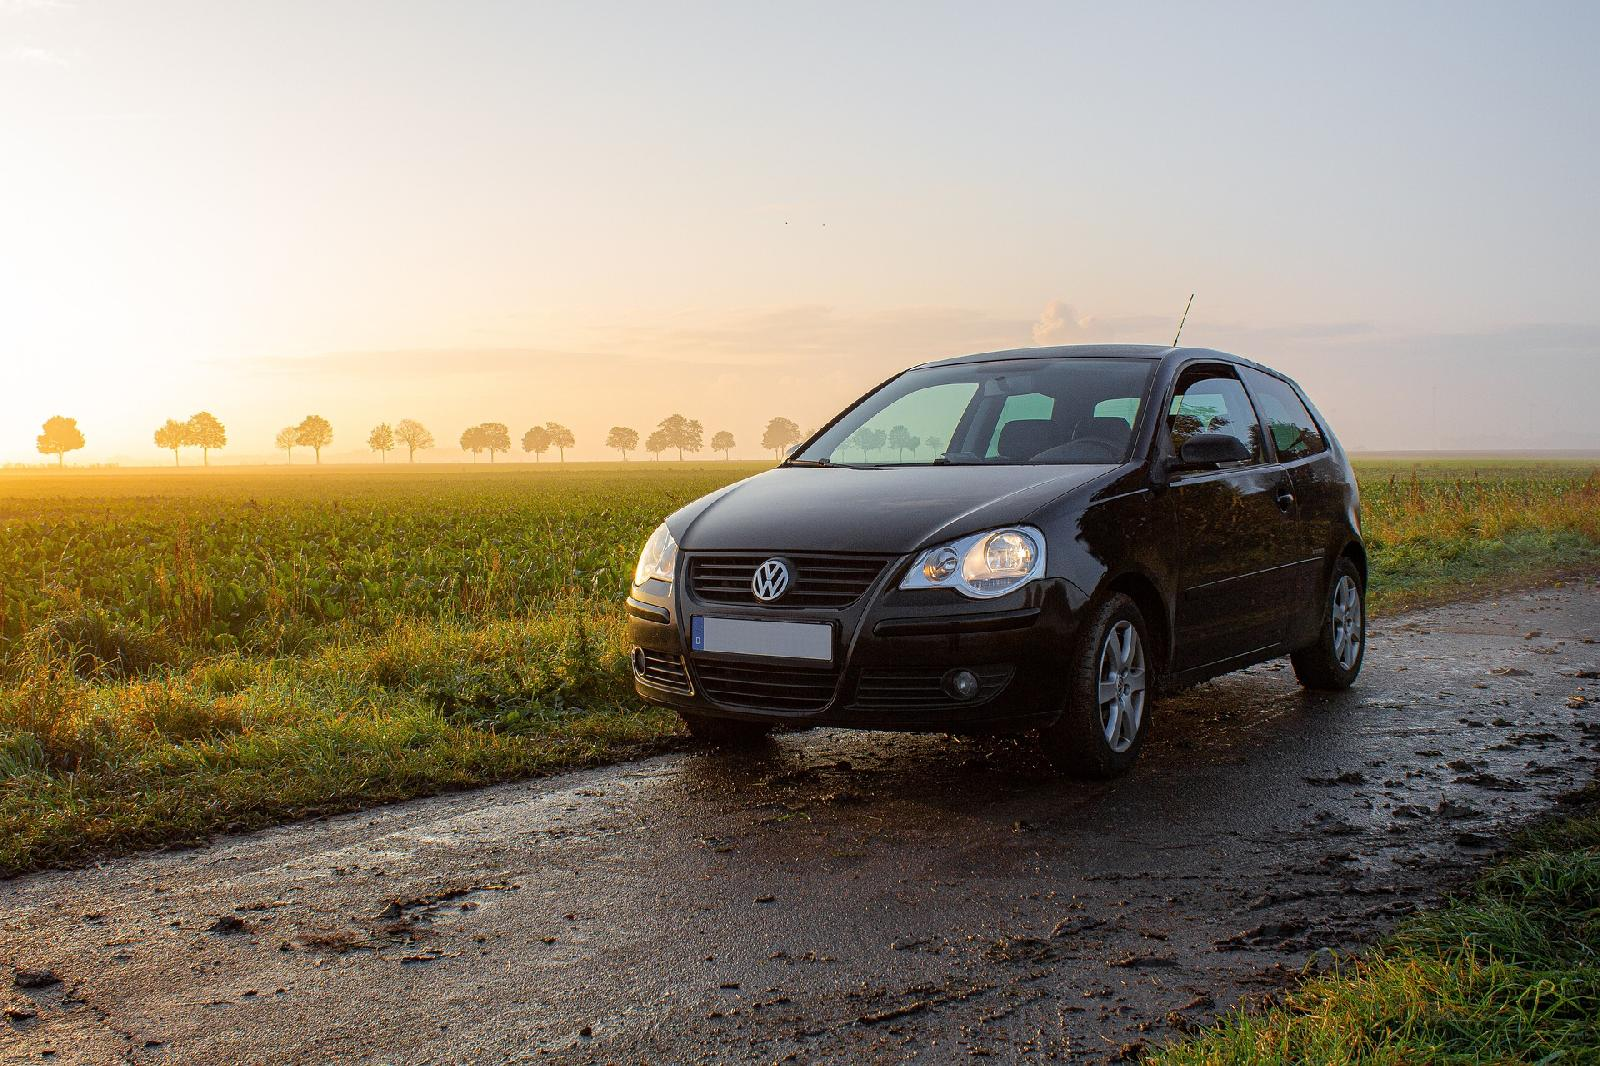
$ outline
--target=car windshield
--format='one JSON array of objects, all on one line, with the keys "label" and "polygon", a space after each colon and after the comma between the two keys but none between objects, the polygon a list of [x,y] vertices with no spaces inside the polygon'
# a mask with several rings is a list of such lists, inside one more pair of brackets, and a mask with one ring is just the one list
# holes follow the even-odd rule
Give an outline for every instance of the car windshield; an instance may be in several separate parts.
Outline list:
[{"label": "car windshield", "polygon": [[1126,461],[1134,427],[1156,363],[1142,359],[1078,357],[1057,359],[1031,359],[946,365],[908,371],[870,395],[791,459],[796,464],[855,466],[958,464],[1111,464]]}]

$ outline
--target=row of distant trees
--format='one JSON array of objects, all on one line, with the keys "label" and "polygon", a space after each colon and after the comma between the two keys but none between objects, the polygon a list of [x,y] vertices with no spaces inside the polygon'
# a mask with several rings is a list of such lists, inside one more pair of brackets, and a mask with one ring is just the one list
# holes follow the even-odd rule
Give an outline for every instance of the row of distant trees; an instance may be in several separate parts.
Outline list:
[{"label": "row of distant trees", "polygon": [[[714,432],[707,443],[702,422],[675,413],[662,420],[643,440],[643,450],[659,460],[663,452],[676,451],[679,460],[708,448],[728,458],[737,444],[731,431]],[[201,411],[183,421],[169,418],[154,433],[154,444],[173,453],[175,465],[181,465],[180,450],[197,446],[202,452],[202,465],[209,465],[209,452],[227,446],[226,427],[210,412]],[[368,434],[367,445],[386,462],[388,452],[404,446],[412,462],[417,451],[435,447],[434,436],[419,421],[407,418],[393,425],[381,423]],[[277,432],[275,442],[291,463],[295,447],[311,448],[318,464],[321,450],[333,441],[333,427],[326,418],[314,414]],[[36,444],[40,454],[56,456],[62,465],[66,453],[85,447],[85,437],[73,418],[55,415],[44,423]],[[521,437],[522,450],[533,455],[537,463],[553,446],[564,463],[564,451],[577,445],[573,430],[554,421],[529,428]],[[511,434],[505,423],[485,422],[462,431],[460,447],[476,457],[487,450],[492,463],[496,455],[511,451]],[[786,417],[775,417],[768,422],[760,444],[779,458],[804,438],[799,425]],[[604,445],[620,452],[624,460],[641,446],[641,434],[630,426],[612,426]],[[914,451],[920,442],[899,445]]]},{"label": "row of distant trees", "polygon": [[864,457],[871,457],[886,447],[897,452],[902,462],[907,451],[914,454],[926,442],[919,436],[913,435],[905,425],[895,425],[888,430],[866,427],[859,428],[844,443],[860,450]]},{"label": "row of distant trees", "polygon": [[208,465],[209,451],[226,447],[226,430],[222,423],[210,413],[202,411],[181,422],[170,417],[153,435],[156,446],[173,451],[175,465],[179,465],[180,449],[186,447],[198,447],[202,449],[203,465]]}]

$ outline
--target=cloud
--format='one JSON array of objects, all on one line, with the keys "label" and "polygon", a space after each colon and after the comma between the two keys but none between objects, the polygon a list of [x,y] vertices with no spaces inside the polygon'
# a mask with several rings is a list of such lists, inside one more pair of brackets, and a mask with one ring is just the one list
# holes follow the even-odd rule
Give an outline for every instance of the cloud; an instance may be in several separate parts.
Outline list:
[{"label": "cloud", "polygon": [[72,65],[68,57],[62,53],[41,47],[19,45],[11,48],[7,55],[12,61],[26,65],[43,67],[66,68]]},{"label": "cloud", "polygon": [[1091,317],[1080,317],[1074,307],[1058,298],[1048,302],[1032,328],[1032,336],[1035,344],[1044,345],[1066,343],[1083,338],[1095,324]]},{"label": "cloud", "polygon": [[1035,343],[1121,340],[1152,343],[1172,324],[1158,316],[1087,317],[1060,301],[1051,301],[1036,324],[1021,316],[955,307],[844,308],[809,304],[717,311],[694,308],[632,321],[616,320],[588,327],[582,348],[560,349],[521,347],[329,352],[306,357],[264,356],[231,363],[262,374],[381,374],[400,377],[501,377],[534,374],[562,376],[661,373],[704,382],[724,375],[736,377],[771,372],[781,380],[875,382],[910,365],[980,351],[1004,350],[1029,344],[1030,330]]},{"label": "cloud", "polygon": [[451,348],[437,349],[367,350],[330,352],[304,357],[262,356],[236,360],[213,361],[213,366],[234,367],[269,375],[341,375],[360,376],[378,374],[394,377],[410,377],[440,375],[452,378],[511,375],[563,366],[593,367],[597,364],[614,366],[620,358],[610,354],[530,348]]},{"label": "cloud", "polygon": [[1177,323],[1163,316],[1145,315],[1127,315],[1111,317],[1080,313],[1073,305],[1060,298],[1047,303],[1032,326],[1031,334],[1034,345],[1051,345],[1122,342],[1131,343],[1167,343],[1168,333]]},{"label": "cloud", "polygon": [[914,307],[852,310],[826,305],[794,305],[716,313],[687,310],[666,319],[634,324],[607,324],[594,330],[599,347],[655,358],[710,360],[747,366],[768,365],[807,367],[830,362],[896,362],[902,365],[978,350],[1016,346],[1026,338],[1027,322],[985,312],[945,307]]}]

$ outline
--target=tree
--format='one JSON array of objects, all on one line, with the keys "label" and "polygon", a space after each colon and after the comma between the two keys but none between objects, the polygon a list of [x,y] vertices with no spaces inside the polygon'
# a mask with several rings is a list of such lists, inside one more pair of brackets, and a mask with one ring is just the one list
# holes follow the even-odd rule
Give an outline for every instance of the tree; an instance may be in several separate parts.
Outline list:
[{"label": "tree", "polygon": [[474,461],[485,450],[486,446],[483,426],[470,426],[461,433],[460,444],[463,450],[471,452],[474,456]]},{"label": "tree", "polygon": [[85,445],[85,439],[77,424],[76,419],[62,416],[53,416],[44,422],[42,426],[43,431],[36,439],[37,450],[44,455],[54,454],[58,456],[58,465],[64,466],[64,457],[67,451],[82,449]]},{"label": "tree", "polygon": [[564,462],[564,448],[575,446],[575,437],[571,430],[561,424],[549,421],[544,427],[550,436],[551,442],[558,450],[560,461]]},{"label": "tree", "polygon": [[320,449],[332,443],[333,433],[331,425],[325,418],[317,415],[308,415],[296,428],[296,443],[301,446],[313,447],[316,463],[320,465]]},{"label": "tree", "polygon": [[680,414],[672,414],[658,425],[658,431],[665,435],[667,446],[678,450],[678,458],[682,462],[684,452],[697,453],[703,449],[703,427],[699,421],[687,419]]},{"label": "tree", "polygon": [[203,465],[209,465],[209,450],[223,448],[226,444],[226,431],[224,425],[214,416],[208,412],[203,411],[195,414],[186,422],[186,445],[202,447]]},{"label": "tree", "polygon": [[657,429],[650,434],[645,443],[645,450],[651,453],[656,461],[660,461],[660,453],[672,446],[663,430]]},{"label": "tree", "polygon": [[287,462],[292,463],[292,449],[299,443],[297,427],[292,426],[281,429],[276,435],[275,442],[277,447],[286,451]]},{"label": "tree", "polygon": [[486,422],[477,427],[481,431],[483,446],[490,454],[491,463],[493,463],[497,452],[509,452],[511,445],[508,427],[504,423]]},{"label": "tree", "polygon": [[425,450],[436,446],[433,436],[421,423],[409,418],[400,420],[395,429],[394,438],[408,448],[408,462],[413,462],[416,450]]},{"label": "tree", "polygon": [[803,439],[799,426],[789,418],[775,417],[768,424],[762,438],[762,447],[774,451],[775,457],[781,460],[786,450],[798,443]]},{"label": "tree", "polygon": [[921,445],[922,441],[919,437],[912,435],[904,425],[896,425],[890,429],[887,440],[888,446],[898,450],[900,461],[904,461],[904,453],[909,450],[914,454]]},{"label": "tree", "polygon": [[536,462],[540,461],[540,457],[552,446],[553,441],[552,434],[542,426],[533,426],[522,436],[522,448],[525,453],[534,453]]},{"label": "tree", "polygon": [[380,453],[382,462],[386,462],[387,451],[395,448],[395,435],[388,423],[381,423],[369,433],[368,444],[370,449]]},{"label": "tree", "polygon": [[639,443],[639,433],[630,427],[614,426],[610,430],[606,439],[606,447],[619,450],[622,454],[624,461],[627,461],[627,452],[636,449]]},{"label": "tree", "polygon": [[860,450],[864,458],[884,447],[887,440],[886,431],[865,426],[859,429],[848,438],[846,443]]},{"label": "tree", "polygon": [[187,425],[170,418],[154,432],[154,442],[158,447],[173,451],[175,466],[179,465],[179,449],[187,443],[186,435]]},{"label": "tree", "polygon": [[724,454],[725,460],[731,458],[730,454],[731,450],[737,444],[731,432],[725,431],[719,431],[711,438],[710,447],[714,452],[719,451]]}]

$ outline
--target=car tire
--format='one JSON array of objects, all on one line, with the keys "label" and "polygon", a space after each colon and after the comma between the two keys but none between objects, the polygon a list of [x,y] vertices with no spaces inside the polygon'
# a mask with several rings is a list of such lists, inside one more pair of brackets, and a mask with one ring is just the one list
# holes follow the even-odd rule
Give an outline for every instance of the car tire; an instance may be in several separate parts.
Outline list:
[{"label": "car tire", "polygon": [[773,728],[770,723],[754,722],[719,718],[679,711],[680,716],[694,739],[706,745],[727,748],[747,748],[759,745],[767,739]]},{"label": "car tire", "polygon": [[1322,622],[1316,643],[1291,654],[1291,662],[1296,676],[1303,686],[1316,690],[1340,690],[1350,687],[1360,673],[1366,644],[1365,586],[1361,572],[1349,558],[1341,558],[1334,567],[1323,599]]},{"label": "car tire", "polygon": [[1086,620],[1069,668],[1068,690],[1062,715],[1055,723],[1040,730],[1040,746],[1052,766],[1063,775],[1086,780],[1104,780],[1126,773],[1136,760],[1148,729],[1154,697],[1153,650],[1141,611],[1131,598],[1116,592],[1098,604]]}]

